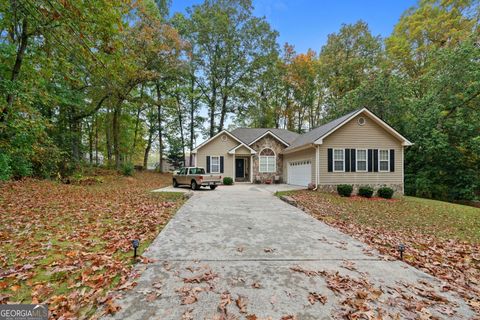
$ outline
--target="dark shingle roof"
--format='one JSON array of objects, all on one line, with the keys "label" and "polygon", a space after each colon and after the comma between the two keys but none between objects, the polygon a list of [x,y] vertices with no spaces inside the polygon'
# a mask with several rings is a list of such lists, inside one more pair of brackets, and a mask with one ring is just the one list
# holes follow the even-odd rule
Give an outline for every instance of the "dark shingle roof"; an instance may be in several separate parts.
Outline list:
[{"label": "dark shingle roof", "polygon": [[284,150],[288,151],[300,147],[304,145],[313,143],[338,126],[360,110],[359,108],[343,116],[301,135],[297,133],[285,129],[265,128],[237,128],[230,132],[232,134],[247,145],[249,145],[259,137],[269,131],[290,145]]},{"label": "dark shingle roof", "polygon": [[290,146],[285,149],[286,151],[291,150],[304,145],[313,143],[320,138],[345,121],[361,109],[357,109],[343,116],[325,124],[310,131],[306,133],[301,135],[290,144]]},{"label": "dark shingle roof", "polygon": [[249,145],[259,137],[269,131],[284,141],[290,144],[300,136],[299,134],[288,130],[283,129],[269,128],[238,128],[231,131],[233,135],[246,144]]}]

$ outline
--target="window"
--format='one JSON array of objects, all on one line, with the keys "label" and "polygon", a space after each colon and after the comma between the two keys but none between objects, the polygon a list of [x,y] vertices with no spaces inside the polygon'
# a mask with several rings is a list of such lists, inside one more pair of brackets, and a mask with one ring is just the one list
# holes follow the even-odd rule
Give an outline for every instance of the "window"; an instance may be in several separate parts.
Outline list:
[{"label": "window", "polygon": [[343,172],[344,170],[344,149],[334,149],[333,152],[334,170],[334,171],[339,172]]},{"label": "window", "polygon": [[266,148],[261,151],[259,157],[259,172],[264,173],[269,173],[276,172],[276,157],[274,152],[272,149]]},{"label": "window", "polygon": [[389,155],[389,150],[379,150],[379,172],[389,172],[389,160],[390,162]]},{"label": "window", "polygon": [[190,168],[190,174],[205,174],[205,170],[202,168]]},{"label": "window", "polygon": [[210,165],[210,172],[213,173],[220,173],[220,157],[218,156],[211,156]]},{"label": "window", "polygon": [[366,172],[367,170],[367,150],[365,149],[357,149],[356,152],[356,171],[361,172]]}]

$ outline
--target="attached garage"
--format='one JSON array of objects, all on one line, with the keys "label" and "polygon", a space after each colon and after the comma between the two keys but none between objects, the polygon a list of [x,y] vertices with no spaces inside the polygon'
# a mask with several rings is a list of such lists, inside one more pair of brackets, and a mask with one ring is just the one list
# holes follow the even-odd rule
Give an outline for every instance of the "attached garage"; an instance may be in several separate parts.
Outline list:
[{"label": "attached garage", "polygon": [[313,181],[311,181],[312,175],[312,169],[311,160],[300,160],[298,161],[292,161],[288,163],[288,183],[294,185],[305,186],[309,186],[307,185]]}]

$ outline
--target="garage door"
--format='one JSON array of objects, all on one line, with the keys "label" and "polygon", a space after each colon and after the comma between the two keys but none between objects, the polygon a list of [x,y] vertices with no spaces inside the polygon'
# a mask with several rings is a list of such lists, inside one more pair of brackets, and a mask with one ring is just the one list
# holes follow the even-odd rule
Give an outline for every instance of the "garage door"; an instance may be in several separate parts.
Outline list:
[{"label": "garage door", "polygon": [[309,183],[311,183],[311,160],[303,160],[299,161],[295,161],[289,162],[288,169],[288,183],[293,185],[308,186]]}]

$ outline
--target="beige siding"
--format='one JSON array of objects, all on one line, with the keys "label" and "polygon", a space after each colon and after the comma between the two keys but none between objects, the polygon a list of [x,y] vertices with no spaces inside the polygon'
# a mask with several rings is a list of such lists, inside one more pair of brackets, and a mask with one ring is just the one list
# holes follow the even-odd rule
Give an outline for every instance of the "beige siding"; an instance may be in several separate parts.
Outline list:
[{"label": "beige siding", "polygon": [[315,173],[316,159],[315,154],[316,156],[315,148],[312,147],[308,147],[310,148],[291,153],[283,155],[284,159],[283,164],[283,178],[287,183],[288,173],[288,163],[294,161],[306,160],[310,160],[312,164],[312,175],[311,182],[315,184]]},{"label": "beige siding", "polygon": [[[323,143],[320,147],[320,179],[319,184],[324,185],[330,185],[346,183],[349,184],[399,184],[403,185],[403,148],[401,142],[367,116],[363,114],[352,120],[324,139]],[[327,148],[384,149],[395,149],[395,172],[328,172],[327,153]],[[358,125],[357,118],[362,116],[366,119],[366,123],[362,126]]]},{"label": "beige siding", "polygon": [[[197,160],[197,166],[206,168],[206,156],[224,156],[224,172],[222,175],[226,177],[234,177],[234,167],[233,155],[228,154],[228,151],[235,147],[239,145],[239,143],[226,134],[223,134],[201,147],[197,152],[196,158]],[[222,141],[222,136],[226,136],[226,141]]]},{"label": "beige siding", "polygon": [[236,155],[250,155],[251,153],[251,151],[245,147],[243,146],[239,147],[239,148],[235,150]]}]

